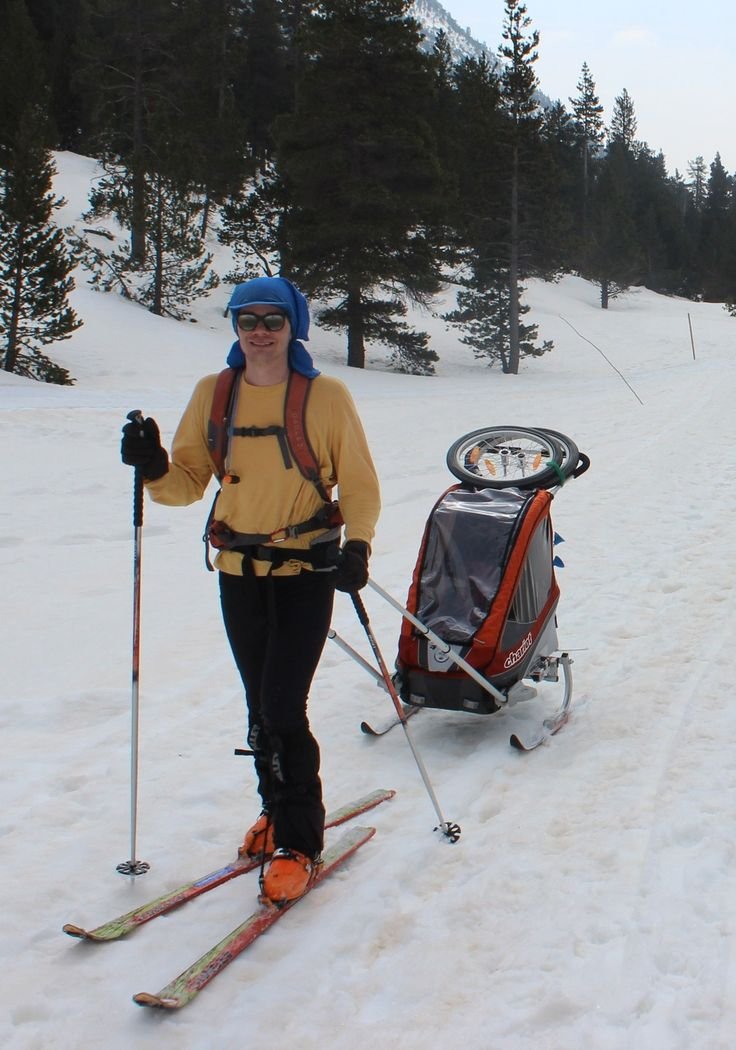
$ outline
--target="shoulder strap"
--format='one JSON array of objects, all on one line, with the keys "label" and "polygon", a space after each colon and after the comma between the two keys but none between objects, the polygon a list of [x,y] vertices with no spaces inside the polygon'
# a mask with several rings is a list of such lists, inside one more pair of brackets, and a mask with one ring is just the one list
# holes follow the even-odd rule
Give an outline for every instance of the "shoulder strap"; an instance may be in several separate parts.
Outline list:
[{"label": "shoulder strap", "polygon": [[[306,432],[306,407],[312,381],[300,373],[290,371],[284,405],[284,429],[289,451],[303,477],[312,483],[325,503],[331,503],[330,497],[321,481],[318,460]],[[216,468],[216,475],[222,484],[228,480],[225,470],[230,432],[230,425],[237,386],[243,369],[226,368],[217,377],[208,424],[207,441],[209,451]],[[267,428],[267,431],[278,435],[281,428]]]},{"label": "shoulder strap", "polygon": [[225,465],[228,448],[228,431],[237,384],[242,373],[242,369],[226,368],[217,377],[208,423],[207,442],[210,455],[215,465],[217,479],[221,481],[225,474]]},{"label": "shoulder strap", "polygon": [[306,429],[306,407],[312,381],[300,373],[291,370],[288,382],[284,408],[284,418],[287,442],[293,458],[302,476],[313,484],[325,503],[331,502],[328,494],[320,478],[318,459],[309,441]]}]

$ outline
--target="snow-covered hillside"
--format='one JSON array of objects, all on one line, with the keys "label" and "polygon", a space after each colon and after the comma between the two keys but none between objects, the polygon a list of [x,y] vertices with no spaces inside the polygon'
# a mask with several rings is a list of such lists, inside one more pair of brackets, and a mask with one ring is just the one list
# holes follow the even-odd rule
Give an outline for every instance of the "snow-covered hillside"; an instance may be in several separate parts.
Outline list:
[{"label": "snow-covered hillside", "polygon": [[462,28],[447,10],[436,0],[413,0],[410,12],[421,24],[425,33],[427,45],[431,48],[434,44],[437,34],[441,29],[445,34],[456,60],[466,57],[478,58],[483,52],[493,59],[495,48],[474,39],[468,28]]},{"label": "snow-covered hillside", "polygon": [[[116,296],[93,293],[81,280],[73,301],[86,325],[53,353],[79,380],[63,389],[0,374],[0,439],[3,449],[0,553],[3,587],[0,792],[5,873],[1,1044],[5,1050],[222,1050],[297,1045],[301,1050],[454,1047],[494,1050],[731,1050],[736,1040],[736,844],[732,817],[736,772],[728,745],[736,732],[729,663],[736,621],[733,596],[736,465],[732,436],[736,322],[717,305],[687,303],[637,289],[600,311],[595,287],[571,276],[556,284],[530,283],[531,317],[556,348],[513,378],[482,366],[434,316],[420,318],[442,358],[436,378],[398,376],[376,367],[349,371],[339,336],[314,330],[310,346],[321,369],[345,379],[358,403],[381,476],[384,506],[371,564],[375,580],[404,600],[427,512],[451,479],[444,463],[447,446],[468,430],[491,424],[544,425],[568,433],[593,460],[589,473],[559,491],[553,507],[556,528],[564,537],[558,633],[576,662],[572,721],[554,740],[529,756],[509,748],[509,730],[538,714],[532,705],[491,717],[425,711],[409,724],[446,816],[462,825],[461,841],[451,846],[433,833],[435,815],[401,731],[374,741],[359,734],[359,722],[389,714],[389,701],[355,662],[329,643],[311,696],[311,719],[321,744],[326,802],[330,808],[377,786],[397,788],[397,797],[371,815],[376,837],[177,1014],[154,1015],[131,1004],[133,992],[156,991],[254,909],[256,878],[238,879],[112,945],[75,943],[60,931],[65,921],[94,926],[228,860],[258,807],[249,762],[232,754],[243,742],[244,704],[219,617],[216,581],[204,569],[200,537],[208,506],[173,509],[147,504],[144,520],[139,853],[152,870],[133,882],[114,872],[129,853],[130,682],[132,566],[131,475],[119,462],[119,428],[133,407],[156,416],[168,442],[196,378],[221,367],[232,336],[217,293],[197,307],[197,324],[160,319]],[[61,155],[58,188],[68,199],[65,222],[80,216],[94,167],[82,158]],[[367,591],[372,627],[391,662],[400,626],[395,610]],[[334,627],[369,657],[348,599],[338,598]]]}]

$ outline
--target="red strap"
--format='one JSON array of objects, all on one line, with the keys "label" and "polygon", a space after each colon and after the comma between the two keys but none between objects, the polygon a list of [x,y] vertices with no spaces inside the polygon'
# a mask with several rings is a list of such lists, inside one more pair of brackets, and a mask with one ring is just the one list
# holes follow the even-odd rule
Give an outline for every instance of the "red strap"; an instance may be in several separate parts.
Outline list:
[{"label": "red strap", "polygon": [[[318,460],[306,432],[306,407],[312,381],[300,373],[290,370],[284,406],[284,427],[289,450],[302,476],[313,484],[325,503],[330,503],[330,497],[321,481]],[[235,392],[243,370],[226,368],[217,377],[208,424],[207,441],[218,479],[223,480],[228,448],[228,432],[231,420]]]},{"label": "red strap", "polygon": [[242,369],[225,368],[217,377],[208,424],[207,439],[208,448],[216,470],[216,475],[220,481],[225,473],[225,464],[228,447],[228,429],[236,386],[242,373]]},{"label": "red strap", "polygon": [[329,504],[330,498],[321,481],[318,460],[308,438],[306,428],[306,407],[312,381],[300,373],[291,370],[287,387],[284,410],[284,420],[288,445],[292,455],[303,477],[313,483],[324,502]]}]

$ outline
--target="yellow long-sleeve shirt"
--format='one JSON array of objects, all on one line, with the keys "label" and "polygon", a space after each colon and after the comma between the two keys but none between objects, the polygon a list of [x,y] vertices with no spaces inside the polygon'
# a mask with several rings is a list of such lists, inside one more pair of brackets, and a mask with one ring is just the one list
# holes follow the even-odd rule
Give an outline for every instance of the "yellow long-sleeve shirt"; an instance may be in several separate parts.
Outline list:
[{"label": "yellow long-sleeve shirt", "polygon": [[[380,510],[380,491],[377,475],[357,411],[347,388],[336,378],[321,375],[312,380],[306,411],[306,432],[319,464],[321,480],[330,494],[335,485],[345,525],[345,538],[371,543]],[[270,534],[281,528],[307,521],[324,506],[313,484],[302,477],[296,465],[286,469],[276,436],[232,437],[227,468],[241,479],[237,484],[223,486],[217,501],[216,517],[236,532]],[[202,498],[215,469],[207,447],[207,429],[217,376],[209,375],[198,382],[173,438],[169,473],[146,486],[153,500],[164,505],[187,505]],[[243,378],[240,383],[232,426],[239,427],[283,426],[286,383],[263,387],[248,385]],[[242,554],[225,550],[218,553],[215,563],[219,570],[239,576],[242,571]],[[286,541],[289,548],[306,549],[323,530],[317,530]],[[292,574],[300,571],[306,563],[288,562],[273,573]],[[268,573],[270,562],[253,562],[257,575]]]}]

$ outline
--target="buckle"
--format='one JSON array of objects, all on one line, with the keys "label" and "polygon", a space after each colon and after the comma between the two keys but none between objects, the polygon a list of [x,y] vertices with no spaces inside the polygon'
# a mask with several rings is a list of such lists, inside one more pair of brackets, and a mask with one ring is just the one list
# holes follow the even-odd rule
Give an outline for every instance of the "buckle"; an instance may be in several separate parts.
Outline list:
[{"label": "buckle", "polygon": [[269,536],[269,542],[278,543],[283,543],[284,541],[297,535],[291,526],[285,527],[275,531]]}]

